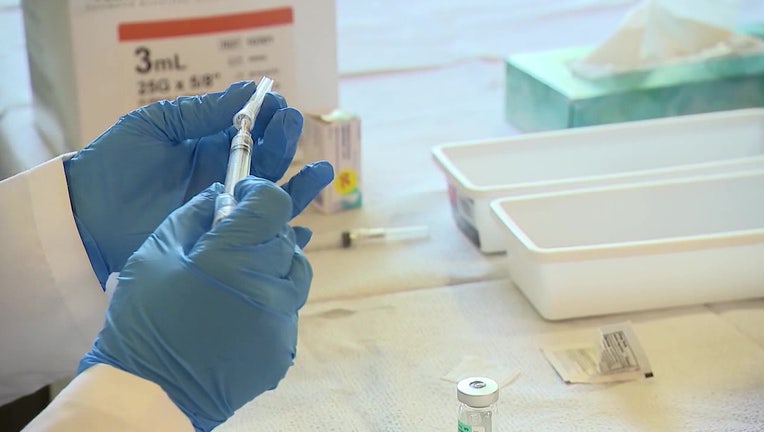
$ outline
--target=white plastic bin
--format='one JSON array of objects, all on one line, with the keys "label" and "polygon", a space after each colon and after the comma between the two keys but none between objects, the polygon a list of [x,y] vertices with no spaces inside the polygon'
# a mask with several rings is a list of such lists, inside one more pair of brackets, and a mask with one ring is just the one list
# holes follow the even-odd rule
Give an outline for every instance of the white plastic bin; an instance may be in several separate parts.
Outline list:
[{"label": "white plastic bin", "polygon": [[552,320],[764,296],[764,171],[732,175],[709,176],[499,199],[489,204],[494,216],[501,224],[511,278],[543,317]]},{"label": "white plastic bin", "polygon": [[513,136],[509,138],[439,145],[432,149],[433,159],[446,175],[454,218],[460,229],[486,253],[503,252],[503,246],[498,226],[490,216],[489,203],[497,198],[580,188],[737,171],[764,166],[764,109],[746,109],[688,116],[657,119]]}]

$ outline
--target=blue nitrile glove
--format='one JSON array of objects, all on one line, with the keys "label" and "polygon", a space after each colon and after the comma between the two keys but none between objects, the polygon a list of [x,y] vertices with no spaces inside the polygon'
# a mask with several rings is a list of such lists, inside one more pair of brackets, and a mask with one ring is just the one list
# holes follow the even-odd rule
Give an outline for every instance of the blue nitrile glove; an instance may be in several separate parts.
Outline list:
[{"label": "blue nitrile glove", "polygon": [[189,418],[197,430],[208,431],[227,419],[240,407],[261,393],[276,387],[292,363],[296,351],[298,311],[306,300],[312,276],[311,267],[296,242],[295,232],[287,223],[292,215],[292,204],[286,192],[268,180],[248,177],[237,184],[235,195],[239,203],[232,213],[212,229],[215,196],[224,189],[217,183],[171,214],[128,260],[121,273],[107,311],[106,320],[90,351],[80,362],[78,373],[95,364],[108,364],[158,384]]},{"label": "blue nitrile glove", "polygon": [[[167,215],[212,183],[224,181],[231,139],[235,132],[232,123],[233,114],[240,110],[257,87],[252,81],[232,84],[226,91],[195,97],[181,97],[174,101],[160,101],[130,112],[86,147],[64,163],[71,203],[77,226],[96,275],[103,286],[111,272],[119,272],[127,259]],[[302,116],[297,110],[287,107],[283,98],[276,94],[268,94],[258,115],[252,135],[256,143],[252,152],[251,174],[277,182],[291,164],[302,127]],[[295,204],[293,214],[298,214],[310,200],[293,192]]]}]

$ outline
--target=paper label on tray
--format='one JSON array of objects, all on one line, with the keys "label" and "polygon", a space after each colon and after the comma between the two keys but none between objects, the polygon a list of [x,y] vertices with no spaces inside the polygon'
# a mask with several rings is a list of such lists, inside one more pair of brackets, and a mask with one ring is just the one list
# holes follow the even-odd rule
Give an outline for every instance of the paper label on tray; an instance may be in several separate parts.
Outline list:
[{"label": "paper label on tray", "polygon": [[566,383],[601,383],[632,380],[652,377],[653,375],[649,361],[629,322],[620,324],[611,325],[600,328],[600,337],[598,343],[543,347],[542,351],[547,359]]},{"label": "paper label on tray", "polygon": [[451,183],[448,186],[449,199],[453,210],[457,217],[473,226],[475,225],[474,216],[474,200],[468,196],[461,194]]}]

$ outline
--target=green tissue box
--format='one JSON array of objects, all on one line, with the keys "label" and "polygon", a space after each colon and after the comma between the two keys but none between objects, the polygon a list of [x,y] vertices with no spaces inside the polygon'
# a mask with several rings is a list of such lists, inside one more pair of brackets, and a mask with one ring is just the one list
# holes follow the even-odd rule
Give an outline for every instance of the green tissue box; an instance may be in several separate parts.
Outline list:
[{"label": "green tissue box", "polygon": [[764,106],[764,55],[732,56],[697,62],[678,64],[605,78],[588,79],[573,75],[567,64],[587,54],[591,47],[574,47],[559,50],[513,55],[506,59],[506,90],[505,111],[507,121],[524,131],[538,131],[715,111]]}]

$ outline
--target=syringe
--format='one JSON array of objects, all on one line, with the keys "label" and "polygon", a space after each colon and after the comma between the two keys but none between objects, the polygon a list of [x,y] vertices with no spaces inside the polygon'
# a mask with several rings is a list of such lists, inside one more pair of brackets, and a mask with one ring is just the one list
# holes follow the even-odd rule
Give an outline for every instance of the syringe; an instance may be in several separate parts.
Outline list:
[{"label": "syringe", "polygon": [[253,143],[251,131],[266,95],[272,88],[273,80],[263,76],[258,84],[255,92],[242,109],[233,116],[233,125],[238,131],[232,140],[229,152],[229,157],[224,186],[224,192],[217,196],[215,204],[215,212],[213,222],[213,227],[222,219],[231,213],[236,204],[234,194],[234,188],[237,182],[249,175],[250,167],[250,161]]},{"label": "syringe", "polygon": [[314,233],[305,250],[308,251],[314,251],[328,249],[339,249],[350,248],[359,245],[371,243],[384,243],[415,240],[426,238],[430,235],[428,226],[406,226],[403,227],[355,228],[336,232]]}]

